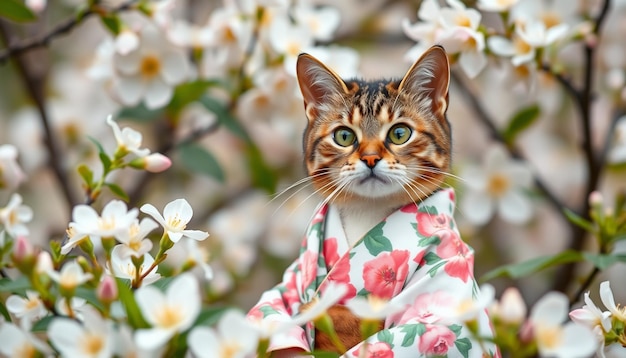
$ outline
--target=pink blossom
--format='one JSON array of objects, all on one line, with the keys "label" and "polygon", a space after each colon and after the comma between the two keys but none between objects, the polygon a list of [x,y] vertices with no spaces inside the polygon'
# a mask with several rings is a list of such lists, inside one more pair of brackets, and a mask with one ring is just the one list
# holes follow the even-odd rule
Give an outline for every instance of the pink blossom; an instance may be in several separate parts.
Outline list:
[{"label": "pink blossom", "polygon": [[447,326],[433,325],[426,325],[426,331],[420,338],[418,347],[421,353],[428,355],[435,355],[439,356],[444,355],[448,352],[450,348],[454,346],[454,342],[456,338],[455,334]]},{"label": "pink blossom", "polygon": [[401,290],[408,273],[408,260],[409,252],[406,250],[397,250],[395,251],[382,253],[374,259],[369,261],[364,264],[363,276],[365,288],[372,294],[382,298],[390,299]]}]

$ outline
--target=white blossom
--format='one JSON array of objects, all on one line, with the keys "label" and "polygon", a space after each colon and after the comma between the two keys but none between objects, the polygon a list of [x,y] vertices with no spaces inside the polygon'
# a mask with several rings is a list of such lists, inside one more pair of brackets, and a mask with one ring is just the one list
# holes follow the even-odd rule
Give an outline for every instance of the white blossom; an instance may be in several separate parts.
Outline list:
[{"label": "white blossom", "polygon": [[135,297],[144,318],[151,324],[152,328],[136,330],[135,341],[139,348],[149,350],[163,346],[174,334],[184,331],[192,325],[200,311],[201,303],[198,281],[190,274],[186,273],[178,276],[167,288],[165,293],[152,286],[145,286],[138,289],[135,293]]}]

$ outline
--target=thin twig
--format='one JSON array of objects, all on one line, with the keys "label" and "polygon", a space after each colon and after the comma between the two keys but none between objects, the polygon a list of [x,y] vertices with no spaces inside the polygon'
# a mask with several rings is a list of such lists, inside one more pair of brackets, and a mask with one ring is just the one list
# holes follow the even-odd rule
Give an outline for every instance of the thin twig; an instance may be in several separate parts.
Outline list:
[{"label": "thin twig", "polygon": [[[35,74],[29,62],[22,56],[14,56],[15,63],[29,95],[32,99],[37,109],[44,130],[45,138],[44,143],[48,151],[48,162],[63,192],[65,200],[70,208],[77,204],[78,200],[75,194],[72,190],[67,176],[62,163],[64,158],[50,123],[50,119],[46,109],[46,103],[44,92],[45,76],[40,74]],[[8,45],[12,42],[12,36],[8,24],[0,19],[0,35]]]},{"label": "thin twig", "polygon": [[[595,51],[602,26],[610,8],[611,0],[605,0],[599,13],[595,20],[592,35],[594,39],[586,43],[584,49],[584,56],[585,62],[583,82],[581,89],[577,91],[568,81],[564,82],[560,76],[555,76],[572,97],[580,112],[580,117],[583,134],[582,148],[587,166],[588,177],[581,207],[577,212],[585,219],[589,219],[590,204],[588,200],[589,194],[597,188],[602,172],[605,153],[596,154],[593,145],[593,135],[591,125],[591,111],[593,84],[594,77]],[[566,293],[572,283],[576,270],[577,263],[572,263],[560,267],[554,279],[553,289]],[[585,240],[588,236],[586,231],[578,226],[572,225],[573,230],[569,248],[576,251],[583,250]]]},{"label": "thin twig", "polygon": [[136,0],[130,0],[114,8],[105,10],[104,8],[98,7],[93,7],[87,10],[78,16],[74,16],[59,24],[48,32],[37,37],[16,43],[7,43],[7,48],[0,52],[0,64],[4,63],[8,59],[34,49],[47,46],[51,41],[62,35],[69,33],[76,27],[82,23],[88,18],[93,15],[100,14],[104,11],[107,13],[115,13],[128,10],[138,1]]}]

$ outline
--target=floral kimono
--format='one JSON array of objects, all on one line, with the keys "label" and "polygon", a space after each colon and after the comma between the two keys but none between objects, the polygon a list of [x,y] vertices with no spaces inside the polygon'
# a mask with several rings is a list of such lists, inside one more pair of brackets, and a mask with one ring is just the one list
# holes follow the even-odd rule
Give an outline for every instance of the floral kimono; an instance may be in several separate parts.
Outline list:
[{"label": "floral kimono", "polygon": [[[340,303],[344,303],[356,296],[375,295],[404,305],[405,309],[386,319],[383,330],[368,338],[367,356],[402,357],[437,356],[467,357],[498,356],[496,349],[489,345],[480,345],[454,313],[461,307],[466,307],[477,298],[478,290],[473,274],[474,251],[461,240],[453,219],[454,193],[452,189],[443,189],[435,193],[418,205],[410,204],[393,213],[366,233],[353,247],[349,246],[336,208],[326,205],[319,208],[308,228],[299,257],[287,269],[281,283],[264,293],[248,315],[265,320],[285,322],[298,313],[301,304],[309,302],[324,290],[330,281],[348,284],[348,292]],[[309,324],[271,337],[270,350],[297,347],[311,352],[314,343],[314,331]],[[492,336],[485,309],[479,309],[478,324],[481,336]],[[358,357],[363,342],[348,351],[343,357]]]}]

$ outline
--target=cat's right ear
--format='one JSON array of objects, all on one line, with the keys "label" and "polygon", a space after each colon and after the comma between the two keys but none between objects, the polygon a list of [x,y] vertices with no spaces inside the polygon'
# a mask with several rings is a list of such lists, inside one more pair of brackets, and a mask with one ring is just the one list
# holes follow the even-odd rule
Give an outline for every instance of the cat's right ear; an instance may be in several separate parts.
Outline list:
[{"label": "cat's right ear", "polygon": [[337,100],[339,96],[347,94],[348,90],[344,81],[333,71],[309,54],[304,53],[299,55],[296,66],[297,77],[300,88],[304,98],[304,103],[308,118],[312,119],[317,116],[317,111],[329,107],[331,101]]},{"label": "cat's right ear", "polygon": [[443,47],[436,45],[426,51],[413,65],[402,80],[399,86],[399,91],[405,91],[416,96],[421,99],[425,99],[429,101],[432,112],[444,118],[448,103],[448,93],[450,78],[450,70],[447,55]]}]

